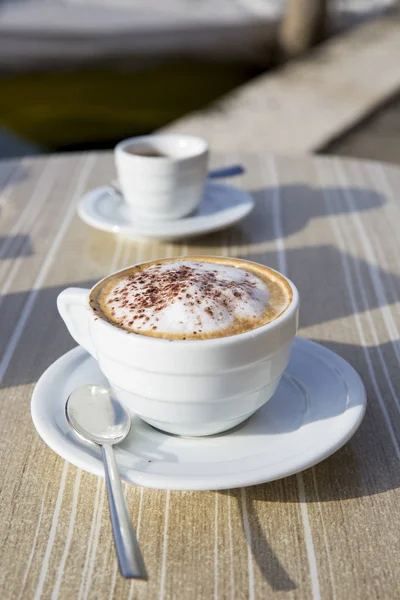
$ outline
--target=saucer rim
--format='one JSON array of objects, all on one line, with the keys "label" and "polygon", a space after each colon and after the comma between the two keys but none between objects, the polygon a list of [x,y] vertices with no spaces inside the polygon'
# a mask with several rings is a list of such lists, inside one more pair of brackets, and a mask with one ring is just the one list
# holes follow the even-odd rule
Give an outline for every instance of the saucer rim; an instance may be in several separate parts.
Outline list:
[{"label": "saucer rim", "polygon": [[[344,373],[357,388],[351,395],[359,400],[357,404],[349,404],[345,412],[339,415],[345,426],[345,433],[338,436],[337,440],[327,446],[324,450],[316,452],[311,459],[309,447],[295,457],[291,456],[278,463],[275,469],[281,472],[277,475],[270,476],[265,473],[271,471],[271,465],[267,464],[255,468],[224,475],[216,474],[192,476],[177,474],[168,475],[164,473],[135,472],[135,480],[123,478],[128,482],[154,489],[187,490],[219,490],[260,484],[290,476],[309,468],[328,458],[348,442],[361,424],[366,408],[366,391],[360,376],[350,364],[334,352],[315,342],[298,337],[295,341],[297,346],[307,345],[311,351],[321,353],[334,362],[342,378]],[[76,359],[80,361],[90,358],[85,350],[78,346],[63,355],[50,365],[39,379],[32,394],[31,405],[31,414],[34,426],[42,440],[57,454],[75,466],[93,474],[104,477],[104,474],[100,458],[84,454],[81,459],[81,452],[71,452],[71,440],[67,441],[65,435],[56,432],[57,426],[51,417],[52,426],[49,427],[49,420],[43,417],[41,397],[46,396],[46,387],[53,384],[55,373]]]},{"label": "saucer rim", "polygon": [[[101,196],[105,194],[112,196],[111,187],[107,185],[94,187],[80,198],[77,209],[79,217],[88,225],[98,230],[122,235],[136,239],[144,238],[145,239],[172,240],[203,235],[227,228],[244,219],[255,208],[255,202],[250,193],[243,189],[229,184],[207,181],[205,190],[211,190],[221,188],[240,195],[243,201],[240,205],[232,206],[209,215],[196,215],[184,217],[180,219],[153,221],[155,222],[142,221],[142,227],[138,218],[139,225],[127,224],[119,225],[96,216],[96,211],[92,208]],[[165,231],[167,225],[181,225],[181,230]],[[164,230],[156,230],[162,226]],[[155,231],[150,230],[154,227]]]}]

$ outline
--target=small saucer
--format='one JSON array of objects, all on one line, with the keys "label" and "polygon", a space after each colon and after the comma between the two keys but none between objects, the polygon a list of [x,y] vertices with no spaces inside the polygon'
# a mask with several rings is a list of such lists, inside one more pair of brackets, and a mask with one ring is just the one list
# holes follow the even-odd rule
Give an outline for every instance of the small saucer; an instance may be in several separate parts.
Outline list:
[{"label": "small saucer", "polygon": [[[364,387],[359,376],[349,364],[333,352],[313,342],[298,338],[294,341],[291,359],[275,395],[249,419],[238,427],[223,434],[201,438],[185,438],[167,434],[155,429],[136,416],[132,415],[132,428],[126,440],[116,448],[117,460],[122,477],[129,482],[152,488],[191,490],[210,490],[234,488],[276,480],[306,469],[328,457],[346,443],[358,428],[365,412],[366,396]],[[33,422],[39,434],[49,447],[66,460],[91,473],[104,476],[100,451],[79,439],[69,427],[65,414],[65,401],[74,388],[87,383],[108,385],[95,360],[79,346],[63,356],[50,366],[37,383],[32,397],[31,408]]]},{"label": "small saucer", "polygon": [[100,230],[115,233],[119,233],[132,238],[148,238],[168,241],[200,235],[223,229],[243,219],[254,208],[254,202],[250,195],[241,189],[220,183],[206,182],[203,199],[194,213],[185,218],[168,221],[147,221],[141,220],[134,216],[131,209],[124,201],[122,196],[115,193],[111,187],[105,186],[96,188],[87,193],[81,200],[78,209],[79,216],[89,225]]}]

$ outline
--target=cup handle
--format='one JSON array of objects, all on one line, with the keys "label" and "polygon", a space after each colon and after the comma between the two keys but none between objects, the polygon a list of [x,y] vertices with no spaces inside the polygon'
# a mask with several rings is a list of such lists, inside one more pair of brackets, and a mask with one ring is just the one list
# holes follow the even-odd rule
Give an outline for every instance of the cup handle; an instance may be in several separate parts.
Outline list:
[{"label": "cup handle", "polygon": [[57,302],[57,307],[60,315],[64,321],[67,327],[69,332],[76,342],[81,346],[95,358],[97,358],[95,348],[89,336],[88,317],[89,303],[88,305],[89,290],[78,288],[67,288],[58,295]]}]

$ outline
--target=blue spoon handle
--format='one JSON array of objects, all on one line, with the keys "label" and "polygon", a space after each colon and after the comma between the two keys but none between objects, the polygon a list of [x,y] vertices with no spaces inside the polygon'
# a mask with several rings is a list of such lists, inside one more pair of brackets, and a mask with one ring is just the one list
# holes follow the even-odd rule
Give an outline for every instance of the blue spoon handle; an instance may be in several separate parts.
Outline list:
[{"label": "blue spoon handle", "polygon": [[239,175],[244,174],[245,170],[243,166],[239,164],[235,164],[237,165],[233,165],[216,169],[211,170],[208,174],[208,178],[219,178],[230,177]]}]

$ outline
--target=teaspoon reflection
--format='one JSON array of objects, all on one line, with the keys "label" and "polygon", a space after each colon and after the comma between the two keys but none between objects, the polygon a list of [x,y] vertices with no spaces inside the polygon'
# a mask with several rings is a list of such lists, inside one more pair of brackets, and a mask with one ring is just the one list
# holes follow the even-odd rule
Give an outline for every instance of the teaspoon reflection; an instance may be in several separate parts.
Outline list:
[{"label": "teaspoon reflection", "polygon": [[127,578],[148,578],[137,540],[129,515],[119,473],[114,456],[113,445],[117,444],[124,440],[130,431],[131,423],[130,414],[122,404],[115,398],[107,388],[97,385],[86,385],[75,389],[69,397],[66,404],[66,415],[69,424],[80,437],[101,447],[106,479],[107,491],[115,545],[121,574]]}]

